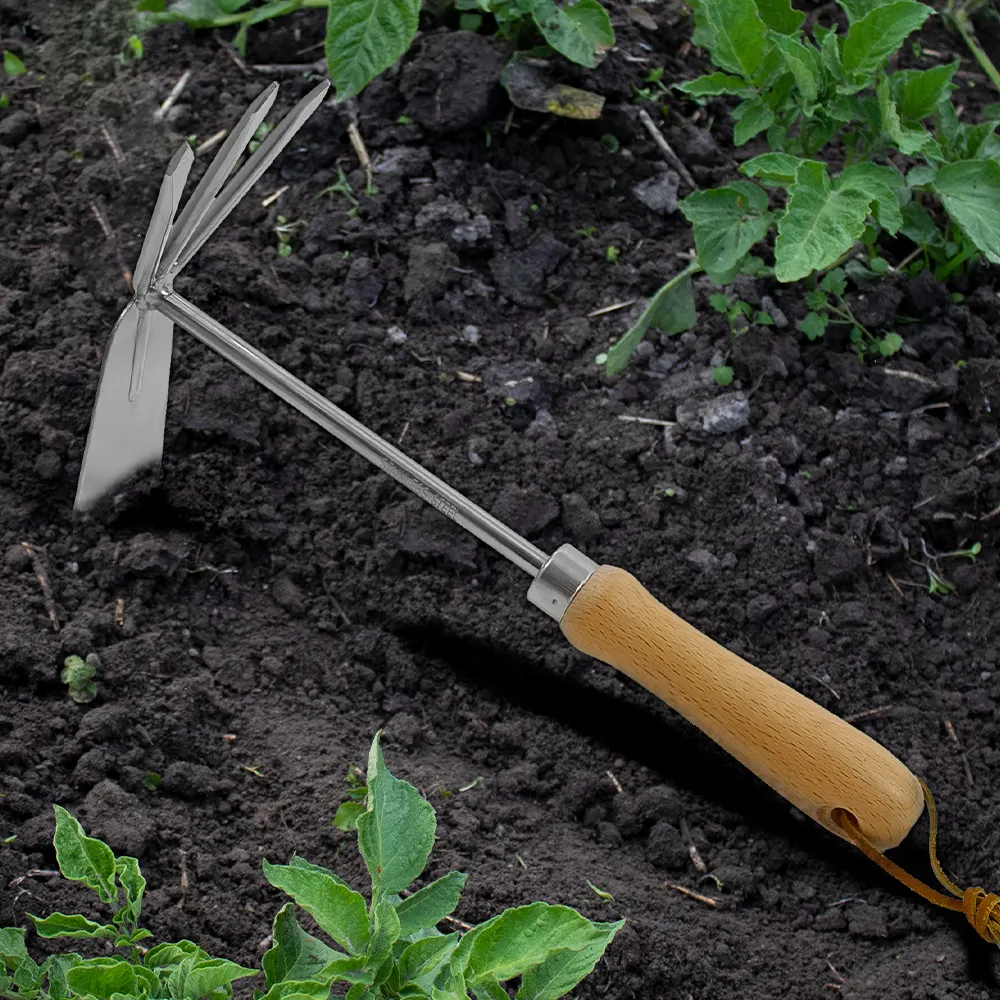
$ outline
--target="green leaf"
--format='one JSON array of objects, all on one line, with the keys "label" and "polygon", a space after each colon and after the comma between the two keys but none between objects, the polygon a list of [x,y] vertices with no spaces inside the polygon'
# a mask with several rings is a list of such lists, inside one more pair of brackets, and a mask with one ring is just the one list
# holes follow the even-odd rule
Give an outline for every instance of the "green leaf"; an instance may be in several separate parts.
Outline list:
[{"label": "green leaf", "polygon": [[337,90],[338,100],[343,101],[358,94],[373,78],[396,63],[408,50],[418,28],[420,0],[330,0],[326,28],[325,53],[331,79]]},{"label": "green leaf", "polygon": [[336,883],[343,886],[350,888],[347,882],[330,869],[315,864],[297,855],[292,857],[289,863],[291,867],[322,874],[326,876]]},{"label": "green leaf", "polygon": [[365,806],[360,803],[349,801],[345,801],[338,808],[332,822],[334,826],[346,832],[356,831],[357,827],[357,820],[365,811]]},{"label": "green leaf", "polygon": [[426,990],[431,988],[437,970],[446,963],[459,943],[459,936],[456,932],[448,935],[423,938],[408,945],[400,954],[397,964],[399,980],[402,985],[415,984]]},{"label": "green leaf", "polygon": [[978,249],[993,263],[1000,264],[1000,163],[993,160],[969,160],[945,165],[939,169],[934,182],[934,189],[941,199],[945,211],[965,232]]},{"label": "green leaf", "polygon": [[46,959],[41,968],[42,973],[48,978],[47,991],[51,1000],[66,1000],[70,995],[70,990],[66,976],[67,972],[80,960],[80,956],[73,954],[67,955],[51,955]]},{"label": "green leaf", "polygon": [[394,905],[387,899],[383,897],[374,906],[374,915],[371,934],[367,950],[369,965],[373,968],[378,968],[390,954],[395,943],[399,940],[401,924]]},{"label": "green leaf", "polygon": [[393,776],[385,766],[378,733],[372,742],[367,773],[368,793],[367,812],[358,819],[359,846],[372,879],[373,901],[387,893],[397,893],[406,888],[423,870],[433,846],[436,823],[433,809],[412,785]]},{"label": "green leaf", "polygon": [[790,0],[755,0],[758,14],[767,27],[773,31],[782,35],[796,35],[805,18],[804,13],[792,7]]},{"label": "green leaf", "polygon": [[876,7],[852,24],[841,45],[842,62],[846,73],[862,76],[872,76],[883,66],[890,56],[896,53],[907,36],[920,28],[933,11],[930,7],[915,0],[896,0]]},{"label": "green leaf", "polygon": [[293,903],[285,903],[274,917],[272,928],[273,946],[262,956],[262,966],[265,976],[265,984],[268,988],[282,981],[301,981],[310,979],[337,956],[336,952],[321,941],[302,930],[296,918]]},{"label": "green leaf", "polygon": [[905,190],[905,181],[901,174],[893,168],[868,162],[854,165],[844,170],[836,180],[835,186],[838,191],[853,189],[865,194],[870,200],[876,220],[882,228],[892,235],[896,234],[903,223],[897,191]]},{"label": "green leaf", "polygon": [[615,44],[615,36],[607,10],[596,0],[577,0],[560,7],[552,0],[534,0],[532,15],[536,25],[548,44],[554,49],[571,61],[589,68],[594,68],[598,61],[598,57]]},{"label": "green leaf", "polygon": [[368,924],[367,909],[362,896],[325,872],[292,865],[273,865],[264,860],[263,867],[265,878],[275,887],[283,890],[314,918],[319,927],[345,949],[355,954],[363,950],[368,941]]},{"label": "green leaf", "polygon": [[697,318],[693,295],[691,276],[696,268],[690,267],[672,278],[657,291],[632,327],[608,350],[605,371],[610,376],[618,374],[625,368],[632,353],[651,327],[658,329],[669,335],[684,332],[694,326]]},{"label": "green leaf", "polygon": [[722,72],[717,72],[673,85],[675,89],[695,98],[725,95],[747,96],[753,92],[753,88],[739,77]]},{"label": "green leaf", "polygon": [[793,76],[801,98],[807,108],[811,108],[817,99],[820,85],[823,75],[820,53],[809,45],[800,42],[793,38],[782,35],[775,35],[772,40],[780,52],[788,69]]},{"label": "green leaf", "polygon": [[729,312],[730,301],[727,293],[714,293],[709,298],[709,304],[713,310],[724,315]]},{"label": "green leaf", "polygon": [[872,11],[885,5],[890,0],[838,0],[839,4],[847,14],[849,23],[852,24],[861,20]]},{"label": "green leaf", "polygon": [[941,245],[943,237],[935,222],[928,212],[918,203],[914,201],[902,208],[903,223],[900,233],[921,247],[935,247]]},{"label": "green leaf", "polygon": [[[844,268],[835,268],[824,275],[820,283],[820,287],[823,291],[833,295],[841,297],[845,294],[847,285],[847,277]],[[823,304],[826,304],[825,298]]]},{"label": "green leaf", "polygon": [[109,847],[98,839],[87,837],[80,823],[59,805],[55,807],[56,825],[53,841],[60,870],[67,879],[81,882],[97,893],[100,900],[108,905],[116,905],[118,892],[115,882],[115,856]]},{"label": "green leaf", "polygon": [[890,79],[882,75],[877,86],[877,96],[881,127],[881,132],[895,143],[904,155],[912,155],[932,152],[937,145],[932,135],[920,123],[904,125],[891,92]]},{"label": "green leaf", "polygon": [[824,270],[850,249],[864,230],[872,199],[869,194],[854,188],[834,190],[824,164],[814,161],[805,161],[797,168],[795,184],[789,189],[789,198],[785,213],[778,221],[775,245],[775,275],[781,283],[799,280],[817,270]]},{"label": "green leaf", "polygon": [[563,996],[591,972],[618,931],[625,924],[623,920],[612,924],[594,925],[605,929],[596,933],[593,939],[578,950],[566,948],[553,952],[542,963],[525,973],[515,1000],[554,1000]]},{"label": "green leaf", "polygon": [[19,77],[25,75],[27,71],[25,64],[18,56],[11,52],[5,50],[3,53],[3,68],[5,75],[9,78]]},{"label": "green leaf", "polygon": [[728,366],[717,366],[712,369],[713,379],[717,385],[724,387],[732,384],[734,377],[734,371],[732,367]]},{"label": "green leaf", "polygon": [[927,70],[904,70],[892,74],[889,78],[893,98],[901,119],[908,122],[918,122],[926,118],[933,116],[939,104],[950,96],[954,88],[952,80],[960,62],[956,60],[950,63],[937,66]]},{"label": "green leaf", "polygon": [[29,914],[40,937],[47,938],[65,937],[82,938],[117,938],[118,932],[114,926],[98,924],[79,914],[68,915],[56,912],[42,919]]},{"label": "green leaf", "polygon": [[899,335],[895,333],[888,333],[877,341],[877,348],[880,354],[884,357],[890,357],[899,351],[903,344],[903,338]]},{"label": "green leaf", "polygon": [[168,985],[175,1000],[198,1000],[239,979],[255,975],[257,970],[243,967],[228,960],[211,958],[205,959],[185,958],[168,978]]},{"label": "green leaf", "polygon": [[143,991],[152,992],[160,988],[156,976],[141,966],[134,966],[125,961],[118,959],[102,957],[82,960],[66,971],[66,979],[69,987],[75,993],[108,1000],[116,993],[134,996]]},{"label": "green leaf", "polygon": [[760,97],[753,97],[743,101],[732,110],[732,115],[736,123],[734,127],[733,140],[736,146],[744,145],[757,135],[770,127],[774,122],[775,118],[774,111]]},{"label": "green leaf", "polygon": [[114,923],[119,924],[124,922],[133,927],[137,924],[141,913],[141,906],[146,886],[146,881],[141,872],[137,858],[123,856],[116,859],[115,868],[120,883],[125,893],[126,903],[114,916]]},{"label": "green leaf", "polygon": [[835,82],[841,82],[844,78],[844,70],[840,55],[839,41],[837,32],[818,26],[814,29],[813,36],[820,50],[822,64],[828,77]]},{"label": "green leaf", "polygon": [[177,942],[162,943],[151,948],[144,957],[143,963],[147,968],[164,970],[176,967],[185,959],[192,958],[197,961],[207,959],[211,957],[198,946],[189,940],[183,939]]},{"label": "green leaf", "polygon": [[680,203],[681,210],[692,227],[699,262],[709,276],[720,284],[726,284],[725,276],[734,269],[749,250],[766,236],[772,221],[767,194],[760,186],[748,181],[738,181],[726,187],[694,192]]},{"label": "green leaf", "polygon": [[567,949],[578,951],[603,939],[609,940],[622,924],[594,924],[569,907],[537,902],[525,906],[509,909],[478,926],[464,936],[452,960],[452,966],[460,968],[471,985],[483,982],[501,982],[524,973],[545,961],[552,952]]},{"label": "green leaf", "polygon": [[276,983],[254,1000],[302,1000],[306,998],[310,1000],[327,1000],[331,992],[331,984],[319,982],[315,980],[289,980]]},{"label": "green leaf", "polygon": [[828,321],[828,317],[824,314],[814,312],[810,312],[806,316],[799,324],[799,328],[806,336],[811,341],[821,338],[824,334]]},{"label": "green leaf", "polygon": [[700,20],[704,39],[694,44],[704,45],[709,49],[714,64],[721,69],[740,76],[750,83],[756,83],[768,51],[767,28],[760,16],[754,0],[706,0],[697,5],[696,22]]},{"label": "green leaf", "polygon": [[790,154],[779,152],[771,152],[754,157],[744,162],[740,167],[740,172],[766,186],[788,186],[794,183],[797,167],[804,160]]},{"label": "green leaf", "polygon": [[464,873],[453,871],[429,884],[396,904],[396,910],[400,923],[400,936],[408,937],[417,931],[436,926],[442,920],[453,912],[457,905],[468,876]]},{"label": "green leaf", "polygon": [[335,957],[322,969],[314,975],[315,979],[323,982],[344,981],[349,983],[370,985],[374,978],[374,971],[370,966],[369,957],[365,952],[357,955]]},{"label": "green leaf", "polygon": [[25,960],[30,960],[24,941],[25,929],[20,927],[0,928],[0,962],[11,968],[15,968]]}]

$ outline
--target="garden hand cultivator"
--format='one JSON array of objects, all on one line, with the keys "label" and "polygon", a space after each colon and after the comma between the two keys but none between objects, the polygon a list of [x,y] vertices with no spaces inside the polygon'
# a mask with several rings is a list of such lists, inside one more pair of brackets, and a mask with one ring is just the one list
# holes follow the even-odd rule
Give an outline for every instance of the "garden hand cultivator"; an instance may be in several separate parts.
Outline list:
[{"label": "garden hand cultivator", "polygon": [[[684,716],[810,817],[835,834],[877,854],[902,842],[923,811],[926,789],[904,764],[864,733],[703,635],[654,599],[635,578],[619,568],[598,565],[569,544],[548,555],[403,454],[175,292],[172,285],[175,276],[231,212],[326,95],[328,84],[320,85],[299,102],[226,185],[226,179],[275,100],[277,85],[273,84],[258,97],[226,141],[182,211],[176,214],[194,156],[186,144],[169,163],[135,272],[133,297],[113,330],[105,356],[76,497],[76,510],[86,510],[120,490],[134,473],[161,461],[173,326],[180,326],[532,576],[528,600],[557,621],[573,646],[626,673]],[[982,898],[967,905],[982,915]]]}]

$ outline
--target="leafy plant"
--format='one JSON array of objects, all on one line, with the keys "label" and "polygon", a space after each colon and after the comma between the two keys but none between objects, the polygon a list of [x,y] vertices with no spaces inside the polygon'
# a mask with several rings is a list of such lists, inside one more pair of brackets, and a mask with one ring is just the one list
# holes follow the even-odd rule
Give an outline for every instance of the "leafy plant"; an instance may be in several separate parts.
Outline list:
[{"label": "leafy plant", "polygon": [[13,78],[25,75],[27,73],[27,69],[23,61],[15,54],[7,50],[4,50],[2,60],[4,73],[6,77]]},{"label": "leafy plant", "polygon": [[339,807],[332,821],[333,825],[339,829],[348,832],[356,830],[358,818],[366,811],[368,790],[365,781],[363,772],[355,765],[350,765],[345,779],[348,787],[348,797]]},{"label": "leafy plant", "polygon": [[[415,36],[422,8],[419,0],[229,0],[139,0],[142,26],[182,22],[193,28],[239,27],[232,43],[241,55],[245,55],[249,29],[254,25],[303,9],[327,9],[325,54],[330,76],[341,101],[356,96],[371,80],[395,64],[407,52]],[[456,0],[456,9],[479,16],[480,21],[465,21],[466,28],[478,29],[483,15],[493,15],[500,36],[523,48],[534,48],[539,42],[581,66],[594,67],[616,39],[606,9],[596,0],[569,0],[561,5],[553,0]]]},{"label": "leafy plant", "polygon": [[[456,909],[468,876],[455,870],[412,892],[408,887],[422,873],[435,842],[436,820],[433,808],[413,786],[388,772],[377,733],[370,750],[366,784],[355,768],[348,777],[354,793],[365,790],[362,811],[354,816],[359,848],[372,881],[368,901],[331,870],[294,856],[288,864],[263,863],[265,878],[292,898],[273,917],[272,945],[261,960],[265,988],[255,990],[256,1000],[329,1000],[334,983],[347,983],[349,1000],[459,1000],[500,1000],[509,996],[500,984],[520,977],[518,1000],[557,1000],[590,973],[625,921],[594,923],[569,907],[538,902],[506,910],[478,925],[444,933],[437,929]],[[144,883],[135,858],[117,858],[104,842],[88,837],[71,814],[57,806],[55,844],[61,872],[93,889],[104,904],[117,908],[123,891],[125,899],[108,924],[98,924],[79,914],[32,918],[39,936],[108,939],[124,957],[83,958],[76,954],[52,955],[39,965],[26,953],[23,928],[0,929],[0,996],[15,1000],[127,1000],[230,1000],[233,982],[257,972],[208,955],[190,940],[155,945],[147,950],[140,943],[152,935],[139,925]],[[296,909],[305,910],[332,944],[302,930]]]},{"label": "leafy plant", "polygon": [[61,672],[61,681],[68,686],[68,694],[73,701],[83,704],[93,701],[96,696],[97,688],[96,678],[98,669],[101,664],[97,654],[91,653],[84,659],[74,655],[67,657],[64,661],[64,666]]},{"label": "leafy plant", "polygon": [[274,229],[277,240],[277,250],[279,257],[289,257],[293,251],[292,241],[296,233],[308,224],[303,220],[297,220],[291,223],[284,215],[278,215]]},{"label": "leafy plant", "polygon": [[729,346],[722,364],[712,368],[713,380],[720,386],[728,386],[733,382],[734,372],[727,362],[737,338],[749,332],[751,322],[761,326],[773,326],[773,320],[769,314],[760,310],[755,311],[750,304],[741,299],[731,300],[729,294],[720,293],[710,296],[710,304],[714,310],[725,316],[729,327]]},{"label": "leafy plant", "polygon": [[[750,252],[774,230],[773,273],[779,282],[797,282],[846,264],[850,257],[873,247],[881,233],[911,238],[925,258],[914,262],[919,267],[935,258],[937,274],[945,276],[974,256],[1000,264],[1000,139],[995,134],[1000,118],[975,125],[960,122],[951,100],[956,62],[926,70],[886,71],[889,60],[934,11],[917,0],[838,0],[849,22],[846,33],[817,24],[809,37],[802,29],[805,16],[786,0],[693,0],[694,42],[708,50],[718,71],[678,85],[679,91],[698,99],[726,95],[740,98],[733,111],[735,144],[739,146],[764,133],[771,151],[744,161],[739,170],[748,179],[690,194],[679,206],[693,230],[697,269],[724,287],[739,273],[762,265]],[[843,167],[838,170],[816,156],[834,146],[844,151]],[[614,375],[623,365],[622,352],[608,351],[607,372]],[[905,175],[893,162],[901,156],[917,162]],[[943,233],[931,213],[942,216]]]}]

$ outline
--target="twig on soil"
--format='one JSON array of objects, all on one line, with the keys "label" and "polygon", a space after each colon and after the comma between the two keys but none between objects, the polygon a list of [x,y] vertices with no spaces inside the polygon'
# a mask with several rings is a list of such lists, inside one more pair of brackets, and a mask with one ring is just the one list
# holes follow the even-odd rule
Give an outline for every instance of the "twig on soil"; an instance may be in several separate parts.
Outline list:
[{"label": "twig on soil", "polygon": [[188,83],[192,75],[192,70],[187,68],[172,89],[170,93],[158,109],[154,114],[154,118],[159,119],[163,119],[167,114],[182,94]]},{"label": "twig on soil", "polygon": [[186,851],[183,849],[179,849],[180,875],[179,882],[179,886],[181,894],[179,899],[175,905],[176,909],[183,909],[185,900],[186,893],[189,887],[189,882],[186,861]]},{"label": "twig on soil", "polygon": [[616,418],[624,422],[632,422],[649,425],[667,427],[671,427],[676,425],[676,421],[668,421],[664,420],[624,414],[621,414]]},{"label": "twig on soil", "polygon": [[591,312],[586,314],[587,318],[593,318],[608,314],[633,305],[637,301],[634,299],[609,304],[610,305],[596,309]]},{"label": "twig on soil", "polygon": [[905,596],[902,590],[896,580],[891,576],[893,575],[886,573],[887,577],[889,581],[899,596],[905,600]]},{"label": "twig on soil", "polygon": [[359,161],[365,172],[367,190],[373,189],[373,171],[371,159],[356,123],[352,120],[348,126],[347,133],[352,146]]},{"label": "twig on soil", "polygon": [[205,140],[196,147],[194,151],[196,155],[200,155],[208,151],[216,146],[228,135],[228,129],[222,129]]},{"label": "twig on soil", "polygon": [[254,71],[259,72],[272,74],[276,73],[281,74],[290,74],[305,73],[324,70],[326,64],[323,58],[311,63],[295,64],[255,64],[251,67]]},{"label": "twig on soil", "polygon": [[719,905],[717,900],[707,896],[700,894],[680,885],[672,883],[665,883],[666,886],[686,896],[704,904],[714,908]]},{"label": "twig on soil", "polygon": [[240,57],[231,44],[216,31],[214,34],[215,39],[223,50],[232,60],[244,75],[250,75],[249,71],[245,63]]},{"label": "twig on soil", "polygon": [[124,598],[119,598],[116,600],[114,617],[116,625],[120,628],[124,627],[125,621],[125,602]]},{"label": "twig on soil", "polygon": [[31,869],[25,873],[25,877],[35,878],[36,877],[61,877],[62,873],[58,870],[38,869]]},{"label": "twig on soil", "polygon": [[686,820],[682,818],[680,822],[680,831],[683,839],[689,845],[688,850],[692,863],[698,872],[702,874],[707,873],[708,869],[695,844]]},{"label": "twig on soil", "polygon": [[108,242],[114,242],[114,234],[109,224],[95,202],[91,202],[90,208],[105,237]]},{"label": "twig on soil", "polygon": [[109,147],[116,163],[121,164],[124,158],[108,127],[102,123],[100,128],[106,143]]},{"label": "twig on soil", "polygon": [[608,777],[611,781],[618,794],[623,794],[623,788],[616,776],[615,776],[611,770],[607,770],[606,773]]},{"label": "twig on soil", "polygon": [[829,690],[834,697],[839,701],[841,696],[839,694],[828,682],[823,680],[820,676],[813,674],[807,675]]},{"label": "twig on soil", "polygon": [[890,705],[865,711],[848,716],[843,717],[844,721],[852,724],[861,721],[871,718],[877,717],[887,713],[893,710],[895,706]]},{"label": "twig on soil", "polygon": [[59,632],[60,625],[49,583],[47,571],[42,552],[28,542],[22,541],[21,545],[31,562],[33,571],[41,588],[47,615],[55,632]]},{"label": "twig on soil", "polygon": [[684,164],[670,146],[663,134],[645,109],[640,109],[638,116],[668,163],[680,176],[684,183],[694,190],[698,190],[698,186]]},{"label": "twig on soil", "polygon": [[275,202],[289,189],[289,185],[285,185],[265,197],[261,202],[262,207],[266,208]]},{"label": "twig on soil", "polygon": [[974,456],[973,460],[970,464],[976,463],[984,460],[1000,450],[1000,440],[998,440],[983,451]]},{"label": "twig on soil", "polygon": [[954,726],[950,719],[945,718],[944,724],[949,736],[959,750],[967,780],[970,787],[974,787],[974,781],[970,766],[968,762],[967,754],[958,737]]}]

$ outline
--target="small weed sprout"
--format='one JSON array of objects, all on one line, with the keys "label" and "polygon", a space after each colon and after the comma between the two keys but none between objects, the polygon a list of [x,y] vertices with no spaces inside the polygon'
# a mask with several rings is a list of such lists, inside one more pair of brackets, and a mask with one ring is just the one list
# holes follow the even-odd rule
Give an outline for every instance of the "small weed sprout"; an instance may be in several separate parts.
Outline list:
[{"label": "small weed sprout", "polygon": [[303,220],[289,222],[284,215],[278,215],[274,229],[277,239],[277,251],[279,257],[288,257],[293,253],[292,240],[296,233],[308,224]]},{"label": "small weed sprout", "polygon": [[75,655],[71,655],[64,660],[64,665],[60,675],[62,683],[67,685],[69,697],[78,704],[85,704],[93,701],[97,693],[96,677],[101,664],[98,655],[90,652],[85,659]]}]

